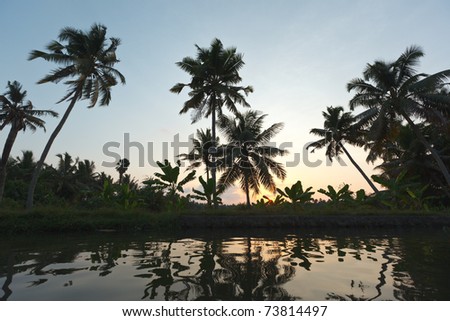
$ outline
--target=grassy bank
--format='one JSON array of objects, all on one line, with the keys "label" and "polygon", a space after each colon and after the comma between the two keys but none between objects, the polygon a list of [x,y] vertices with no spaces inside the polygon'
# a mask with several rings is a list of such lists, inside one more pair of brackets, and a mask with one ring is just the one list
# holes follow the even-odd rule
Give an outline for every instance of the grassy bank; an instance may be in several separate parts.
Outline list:
[{"label": "grassy bank", "polygon": [[32,232],[69,232],[86,231],[107,230],[130,231],[134,230],[167,228],[173,225],[177,220],[178,215],[169,213],[150,213],[144,210],[138,210],[126,211],[114,209],[104,209],[90,210],[51,208],[45,207],[43,208],[37,208],[29,212],[24,210],[0,210],[0,229],[7,234],[12,234]]},{"label": "grassy bank", "polygon": [[348,209],[313,208],[307,209],[287,209],[257,208],[245,209],[238,207],[222,208],[215,211],[207,210],[186,211],[177,213],[165,212],[151,212],[141,209],[130,210],[108,209],[91,210],[67,208],[52,208],[46,207],[35,209],[29,212],[22,210],[0,210],[0,228],[4,234],[15,234],[31,232],[41,232],[46,233],[109,230],[120,231],[153,230],[182,230],[194,228],[262,228],[308,227],[319,228],[347,228],[419,227],[423,226],[436,227],[450,226],[450,214],[446,211],[423,212],[413,211],[393,211],[358,208]]}]

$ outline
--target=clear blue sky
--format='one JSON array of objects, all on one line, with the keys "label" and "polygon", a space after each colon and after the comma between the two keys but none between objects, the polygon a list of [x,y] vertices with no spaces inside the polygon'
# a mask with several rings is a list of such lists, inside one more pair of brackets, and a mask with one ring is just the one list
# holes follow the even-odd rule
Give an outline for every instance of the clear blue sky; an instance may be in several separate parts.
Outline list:
[{"label": "clear blue sky", "polygon": [[[98,171],[103,171],[118,176],[114,169],[101,167],[102,162],[112,161],[102,151],[105,143],[115,141],[123,146],[124,133],[129,133],[131,141],[136,141],[146,146],[149,141],[153,143],[153,160],[163,160],[163,142],[171,142],[177,133],[183,141],[198,128],[210,127],[210,119],[191,125],[189,115],[177,115],[188,94],[175,95],[168,91],[176,82],[187,82],[189,77],[174,64],[186,56],[195,56],[195,44],[207,48],[214,37],[221,39],[225,47],[234,46],[244,55],[245,66],[242,70],[243,85],[252,85],[256,91],[247,98],[253,108],[268,114],[266,126],[283,121],[286,127],[275,139],[277,144],[291,142],[290,155],[279,161],[292,162],[296,153],[303,155],[303,146],[316,138],[309,134],[310,128],[323,126],[321,111],[330,105],[347,107],[351,95],[346,92],[346,83],[353,78],[360,76],[365,64],[377,59],[394,60],[411,44],[421,45],[426,54],[418,71],[432,73],[450,68],[450,43],[447,36],[450,29],[450,1],[402,1],[390,0],[366,1],[315,1],[292,0],[278,1],[250,0],[243,1],[187,0],[160,1],[76,0],[30,1],[18,0],[3,0],[0,9],[1,58],[0,92],[4,92],[8,80],[16,80],[22,83],[34,105],[42,109],[53,109],[63,114],[67,103],[55,104],[64,94],[66,89],[63,84],[35,85],[37,81],[56,65],[42,61],[27,61],[28,53],[34,49],[43,50],[46,44],[56,38],[61,28],[69,26],[87,30],[94,23],[102,23],[108,27],[108,35],[121,38],[122,43],[117,52],[120,62],[116,67],[126,76],[127,84],[113,89],[112,103],[107,107],[86,108],[87,102],[79,102],[53,146],[46,162],[54,164],[56,154],[66,152],[84,159],[94,160]],[[307,167],[302,160],[296,167],[288,167],[288,179],[279,186],[290,185],[299,179],[316,189],[330,184],[337,186],[345,182],[351,184],[353,191],[367,185],[347,160],[348,166],[340,166],[335,162],[333,166]],[[47,139],[58,121],[48,119],[46,131],[20,133],[11,155],[19,156],[22,150],[32,150],[38,158]],[[156,170],[149,165],[139,167],[137,148],[131,148],[129,173],[141,180]],[[351,149],[357,161],[369,172],[374,166],[365,162],[365,151]],[[229,202],[244,201],[242,194],[231,189],[224,198]],[[325,160],[324,151],[309,155],[310,161]],[[0,132],[0,146],[3,146],[7,131]],[[169,159],[173,162],[173,153],[169,150]],[[119,154],[124,151],[111,149]]]}]

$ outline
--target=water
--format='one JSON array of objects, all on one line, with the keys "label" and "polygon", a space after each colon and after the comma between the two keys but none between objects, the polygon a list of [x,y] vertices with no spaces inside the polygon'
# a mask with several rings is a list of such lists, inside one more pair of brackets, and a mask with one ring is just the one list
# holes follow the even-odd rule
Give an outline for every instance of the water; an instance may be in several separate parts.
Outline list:
[{"label": "water", "polygon": [[5,300],[450,300],[450,280],[448,276],[450,233],[444,230],[432,230],[358,232],[347,230],[336,233],[278,230],[273,232],[253,231],[197,231],[182,235],[160,236],[151,233],[121,234],[100,232],[90,235],[25,236],[3,239],[0,246],[0,299]]}]

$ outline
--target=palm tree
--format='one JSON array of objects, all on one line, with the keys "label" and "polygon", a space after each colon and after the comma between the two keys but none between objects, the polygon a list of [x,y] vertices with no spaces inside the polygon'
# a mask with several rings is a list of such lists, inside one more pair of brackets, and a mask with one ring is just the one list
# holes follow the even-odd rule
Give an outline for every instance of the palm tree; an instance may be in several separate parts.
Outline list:
[{"label": "palm tree", "polygon": [[210,171],[212,164],[210,159],[212,155],[211,148],[215,146],[214,144],[219,144],[219,137],[216,137],[215,140],[212,139],[211,130],[207,128],[205,132],[203,129],[198,129],[196,134],[197,138],[192,138],[193,149],[188,153],[181,154],[177,156],[182,160],[187,160],[192,163],[186,170],[192,170],[201,166],[202,164],[206,166],[206,170],[207,182],[210,178]]},{"label": "palm tree", "polygon": [[[190,83],[178,83],[170,89],[171,92],[179,94],[186,87],[190,88],[189,96],[191,98],[185,102],[183,107],[179,113],[182,114],[192,110],[192,123],[194,123],[203,117],[207,117],[211,116],[212,121],[211,130],[213,147],[217,145],[215,141],[216,135],[216,113],[220,116],[224,106],[234,114],[238,114],[237,105],[250,106],[244,97],[254,90],[251,86],[243,87],[238,85],[242,80],[239,74],[239,70],[244,66],[243,55],[236,52],[236,47],[224,48],[222,42],[218,39],[214,39],[211,44],[210,48],[201,48],[196,45],[197,50],[197,54],[196,58],[186,57],[181,61],[176,64],[192,77]],[[214,154],[212,157],[211,175],[214,183],[214,189],[216,189],[216,167]],[[216,200],[214,200],[215,207],[217,205]]]},{"label": "palm tree", "polygon": [[92,185],[96,180],[99,176],[99,173],[95,172],[95,164],[94,162],[87,159],[83,160],[85,161],[79,161],[77,164],[77,169],[76,173],[77,179],[80,182],[85,185]]},{"label": "palm tree", "polygon": [[431,145],[413,119],[419,119],[433,123],[440,122],[446,117],[435,117],[439,115],[448,115],[450,104],[450,96],[442,91],[450,74],[450,70],[445,70],[432,75],[422,73],[418,74],[414,68],[424,54],[421,48],[417,46],[411,46],[396,60],[392,62],[376,61],[372,64],[368,64],[363,72],[363,78],[355,78],[346,85],[349,92],[354,91],[356,92],[350,103],[350,109],[360,106],[368,109],[357,116],[359,123],[369,129],[369,137],[379,143],[387,138],[395,139],[393,134],[396,127],[392,125],[404,120],[407,122],[416,136],[433,157],[443,175],[448,186],[450,186],[450,175],[448,169],[442,160],[437,150]]},{"label": "palm tree", "polygon": [[78,189],[76,178],[77,170],[77,164],[79,163],[79,159],[77,158],[74,159],[71,155],[66,152],[63,154],[57,154],[58,159],[58,164],[56,169],[52,173],[52,178],[55,184],[55,191],[58,196],[68,199],[72,199],[76,193]]},{"label": "palm tree", "polygon": [[[445,186],[445,182],[442,181],[443,177],[433,158],[408,125],[401,125],[397,133],[395,142],[391,144],[388,151],[384,157],[384,162],[375,168],[382,170],[384,178],[394,179],[405,170],[409,176],[418,178],[422,185],[432,184],[436,186]],[[430,137],[437,136],[432,133],[435,129],[430,126],[426,127],[419,125],[421,132]],[[450,137],[446,140],[442,137],[433,137],[431,142],[437,146],[441,142],[449,147]]]},{"label": "palm tree", "polygon": [[286,176],[286,172],[282,164],[275,161],[273,157],[282,156],[287,152],[285,150],[265,145],[283,128],[283,123],[276,123],[264,130],[262,129],[264,118],[268,115],[262,114],[258,111],[251,110],[241,114],[237,114],[236,117],[229,117],[223,114],[219,119],[219,126],[221,131],[229,142],[227,145],[222,146],[224,153],[224,157],[219,168],[224,171],[220,178],[219,183],[220,187],[225,189],[233,185],[236,181],[240,181],[240,187],[245,191],[247,206],[251,206],[250,199],[250,189],[255,194],[259,194],[261,185],[273,193],[277,190],[275,184],[272,173],[278,178],[283,180]]},{"label": "palm tree", "polygon": [[351,114],[350,112],[345,112],[342,106],[334,107],[330,106],[322,114],[325,120],[323,128],[317,128],[311,129],[310,133],[323,138],[308,145],[307,149],[312,148],[311,152],[321,148],[326,147],[326,154],[331,162],[334,157],[338,157],[343,151],[351,162],[368,183],[375,193],[378,193],[378,190],[373,183],[356,162],[344,146],[343,142],[347,142],[361,147],[364,143],[364,140],[358,132],[354,125],[355,118]]},{"label": "palm tree", "polygon": [[68,27],[62,29],[58,37],[60,42],[54,40],[47,46],[48,52],[33,50],[30,54],[29,60],[39,58],[59,64],[61,67],[57,68],[40,80],[38,84],[52,82],[57,83],[65,79],[65,83],[69,88],[68,92],[58,103],[64,101],[70,101],[69,105],[59,123],[51,135],[36,166],[29,188],[27,200],[27,208],[32,208],[34,193],[41,169],[52,145],[78,100],[86,99],[90,100],[89,108],[94,107],[100,98],[100,105],[108,105],[111,100],[111,88],[118,83],[117,78],[125,85],[125,77],[113,66],[120,61],[116,57],[116,50],[120,43],[120,38],[109,38],[109,43],[106,37],[106,27],[95,23],[88,32]]},{"label": "palm tree", "polygon": [[17,176],[19,179],[29,181],[31,178],[32,173],[36,163],[34,157],[33,152],[30,150],[24,150],[26,151],[22,151],[22,157],[16,157],[15,160],[15,164],[14,164],[18,171],[18,175]]},{"label": "palm tree", "polygon": [[27,93],[22,87],[20,83],[16,81],[12,82],[8,82],[7,91],[4,95],[0,95],[0,131],[8,125],[12,126],[11,127],[4,146],[0,163],[0,202],[2,201],[5,185],[8,159],[16,138],[19,131],[29,129],[34,132],[38,127],[45,129],[45,121],[38,117],[50,115],[54,117],[58,115],[56,112],[49,110],[35,110],[31,101],[25,101]]},{"label": "palm tree", "polygon": [[76,183],[78,188],[78,193],[84,201],[88,199],[88,198],[93,196],[95,192],[99,192],[101,189],[97,185],[97,180],[100,175],[98,172],[95,172],[95,162],[86,159],[78,162],[76,171],[75,176]]},{"label": "palm tree", "polygon": [[125,158],[124,159],[120,159],[115,169],[118,171],[119,175],[119,184],[122,184],[122,180],[123,176],[128,169],[130,165],[129,159]]}]

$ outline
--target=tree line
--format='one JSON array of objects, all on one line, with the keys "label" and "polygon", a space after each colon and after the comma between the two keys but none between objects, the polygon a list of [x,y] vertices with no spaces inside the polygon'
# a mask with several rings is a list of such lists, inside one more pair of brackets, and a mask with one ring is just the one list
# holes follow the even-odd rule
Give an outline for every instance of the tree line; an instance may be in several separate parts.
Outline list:
[{"label": "tree line", "polygon": [[[0,203],[4,194],[9,198],[26,201],[26,208],[32,208],[34,201],[43,202],[46,195],[52,195],[69,201],[90,199],[91,192],[96,191],[103,201],[123,202],[123,207],[130,207],[142,200],[141,189],[150,198],[164,202],[174,208],[187,201],[182,195],[184,185],[195,179],[195,170],[201,166],[205,169],[206,181],[201,175],[199,181],[204,191],[194,190],[194,199],[200,200],[213,207],[219,207],[221,193],[236,184],[245,192],[247,206],[251,205],[251,193],[258,196],[262,187],[287,199],[288,192],[277,189],[274,178],[286,179],[286,168],[276,159],[286,154],[286,150],[270,146],[269,142],[283,129],[283,123],[276,123],[266,128],[263,123],[267,115],[251,108],[246,97],[253,92],[252,86],[242,86],[239,72],[244,65],[243,56],[235,47],[225,48],[219,39],[214,39],[208,48],[196,47],[196,56],[184,58],[175,64],[190,76],[189,83],[178,83],[169,90],[179,95],[186,88],[189,98],[180,110],[180,114],[191,112],[192,124],[203,118],[211,118],[211,129],[198,129],[191,151],[177,157],[192,162],[184,179],[179,180],[180,164],[171,165],[166,159],[157,163],[161,172],[139,184],[124,174],[131,161],[124,159],[117,164],[119,178],[117,182],[103,173],[95,173],[93,161],[73,159],[68,153],[58,155],[59,162],[56,167],[46,164],[45,160],[54,142],[78,100],[89,100],[89,109],[97,105],[108,105],[111,100],[111,88],[120,83],[125,84],[125,77],[114,67],[119,61],[115,54],[121,39],[106,37],[106,26],[95,24],[87,31],[70,28],[61,29],[58,39],[47,44],[46,51],[33,50],[28,59],[41,59],[58,64],[57,68],[40,80],[38,84],[63,81],[69,92],[57,102],[68,102],[68,106],[36,162],[29,152],[24,152],[23,159],[9,156],[16,137],[21,130],[45,128],[44,116],[59,116],[55,111],[35,109],[31,102],[25,101],[26,93],[18,81],[8,82],[7,90],[0,98],[0,130],[10,129],[0,161]],[[330,160],[344,153],[367,182],[373,192],[373,197],[382,197],[382,204],[392,204],[398,193],[448,207],[450,196],[450,129],[449,122],[450,95],[448,89],[449,69],[430,75],[415,70],[424,52],[419,46],[410,46],[394,61],[388,62],[379,60],[366,65],[361,78],[352,79],[347,85],[347,90],[355,94],[349,103],[349,112],[340,106],[329,106],[323,113],[324,120],[323,127],[311,129],[311,134],[321,137],[307,147],[311,152],[324,147]],[[382,161],[377,168],[382,174],[368,177],[349,153],[346,144],[362,147],[368,152],[367,162]],[[21,181],[20,195],[13,195],[12,186]],[[296,182],[289,191],[299,190]],[[374,183],[381,184],[384,188],[381,192]],[[358,114],[352,114],[358,108],[364,109]],[[23,172],[24,160],[29,167]],[[220,141],[217,128],[225,142]],[[337,191],[327,188],[330,195]],[[22,192],[25,183],[28,192]]]}]

